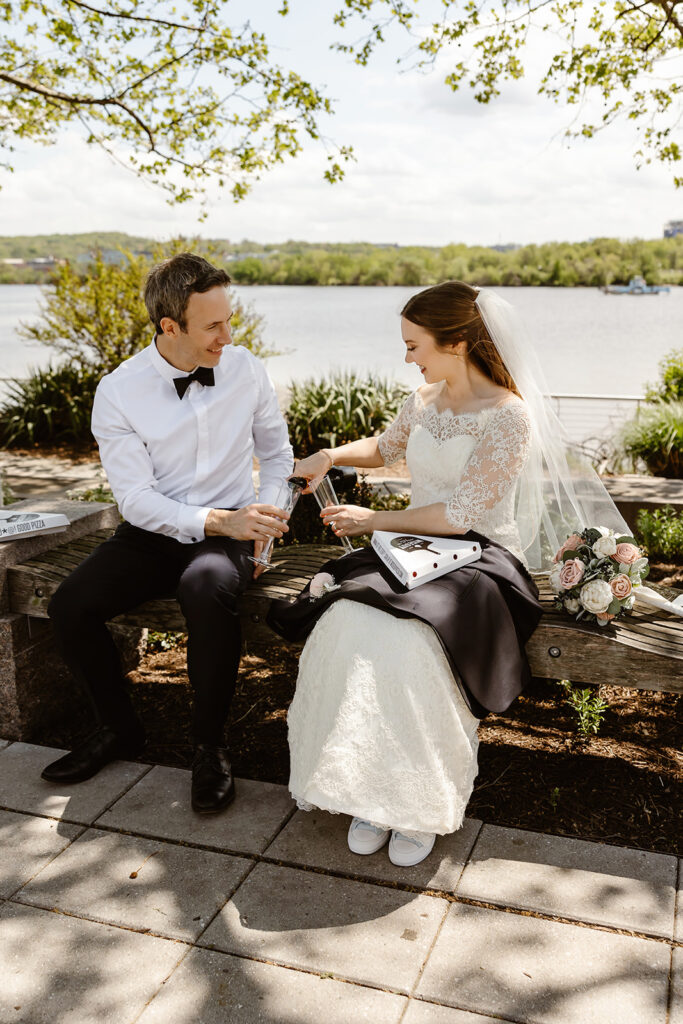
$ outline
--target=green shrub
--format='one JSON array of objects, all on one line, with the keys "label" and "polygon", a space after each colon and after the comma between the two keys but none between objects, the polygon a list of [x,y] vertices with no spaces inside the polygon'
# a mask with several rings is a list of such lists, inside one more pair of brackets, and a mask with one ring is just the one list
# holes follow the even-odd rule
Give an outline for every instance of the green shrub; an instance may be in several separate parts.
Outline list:
[{"label": "green shrub", "polygon": [[659,384],[655,386],[649,386],[645,394],[648,401],[662,400],[667,401],[678,401],[683,400],[683,348],[668,352],[659,363]]},{"label": "green shrub", "polygon": [[336,372],[325,378],[309,379],[291,384],[290,400],[286,415],[291,441],[298,456],[304,456],[321,447],[331,447],[382,432],[396,417],[410,390],[402,384],[372,375],[361,377],[354,373]]},{"label": "green shrub", "polygon": [[577,719],[577,729],[582,738],[587,739],[591,733],[597,735],[605,713],[609,707],[608,703],[601,698],[598,690],[593,694],[589,688],[581,689],[574,687],[569,679],[557,680],[557,684],[565,693],[565,702],[575,712]]},{"label": "green shrub", "polygon": [[651,511],[641,509],[638,514],[636,525],[638,538],[646,548],[650,559],[655,558],[674,562],[683,560],[683,515],[671,506],[667,505],[662,509]]},{"label": "green shrub", "polygon": [[90,425],[93,397],[102,372],[90,368],[67,364],[35,371],[28,379],[10,381],[7,394],[0,410],[0,445],[7,447],[24,447],[47,443],[80,445],[92,443]]},{"label": "green shrub", "polygon": [[640,410],[637,416],[625,425],[621,432],[620,439],[626,453],[634,459],[642,459],[651,473],[656,476],[683,479],[683,400],[675,401],[660,401],[650,406]]}]

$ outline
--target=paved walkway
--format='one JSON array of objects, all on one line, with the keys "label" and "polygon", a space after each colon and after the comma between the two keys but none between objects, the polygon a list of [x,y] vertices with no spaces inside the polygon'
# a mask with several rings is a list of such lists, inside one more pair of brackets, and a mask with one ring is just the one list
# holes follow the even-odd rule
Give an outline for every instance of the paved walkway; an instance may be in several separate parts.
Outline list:
[{"label": "paved walkway", "polygon": [[677,863],[675,857],[496,827],[468,818],[460,832],[441,841],[430,858],[412,870],[393,868],[384,850],[366,859],[350,854],[345,843],[347,818],[295,811],[285,787],[239,780],[237,802],[223,815],[201,818],[189,809],[189,772],[177,769],[119,761],[79,786],[61,787],[40,781],[40,770],[61,752],[20,742],[0,742],[0,1018],[3,1024],[276,1024],[481,1024],[504,1021],[533,1024],[681,1024],[683,1020],[683,912],[676,913]]}]

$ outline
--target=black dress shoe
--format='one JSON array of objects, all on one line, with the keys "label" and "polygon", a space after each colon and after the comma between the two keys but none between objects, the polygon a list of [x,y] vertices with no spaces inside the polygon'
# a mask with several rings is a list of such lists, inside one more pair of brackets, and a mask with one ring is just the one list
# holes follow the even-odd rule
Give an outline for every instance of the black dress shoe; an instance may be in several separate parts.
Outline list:
[{"label": "black dress shoe", "polygon": [[195,749],[195,755],[192,765],[192,786],[191,793],[193,810],[200,813],[211,813],[219,811],[233,801],[235,794],[234,782],[230,765],[225,748],[206,744],[198,744]]},{"label": "black dress shoe", "polygon": [[144,735],[140,732],[133,738],[124,738],[107,726],[102,726],[85,739],[82,745],[46,767],[40,776],[48,782],[73,783],[88,780],[114,759],[133,757],[138,754],[144,745]]}]

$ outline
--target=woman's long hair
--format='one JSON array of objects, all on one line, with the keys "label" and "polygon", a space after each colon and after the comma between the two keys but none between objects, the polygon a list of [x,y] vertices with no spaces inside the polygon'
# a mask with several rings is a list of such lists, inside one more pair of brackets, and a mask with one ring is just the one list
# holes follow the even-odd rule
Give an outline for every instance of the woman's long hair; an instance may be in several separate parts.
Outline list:
[{"label": "woman's long hair", "polygon": [[519,396],[517,388],[488,333],[475,302],[478,293],[476,289],[460,281],[449,281],[428,288],[411,297],[401,311],[401,316],[430,333],[440,348],[466,342],[466,357],[473,365],[497,384]]}]

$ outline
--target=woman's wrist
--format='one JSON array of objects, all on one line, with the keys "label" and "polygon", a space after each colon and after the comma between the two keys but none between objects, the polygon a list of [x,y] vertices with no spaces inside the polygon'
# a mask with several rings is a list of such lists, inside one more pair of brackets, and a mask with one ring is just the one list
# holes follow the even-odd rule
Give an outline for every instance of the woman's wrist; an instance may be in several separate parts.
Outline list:
[{"label": "woman's wrist", "polygon": [[328,470],[334,466],[334,458],[331,450],[327,449],[321,449],[320,452],[328,459],[329,463]]}]

